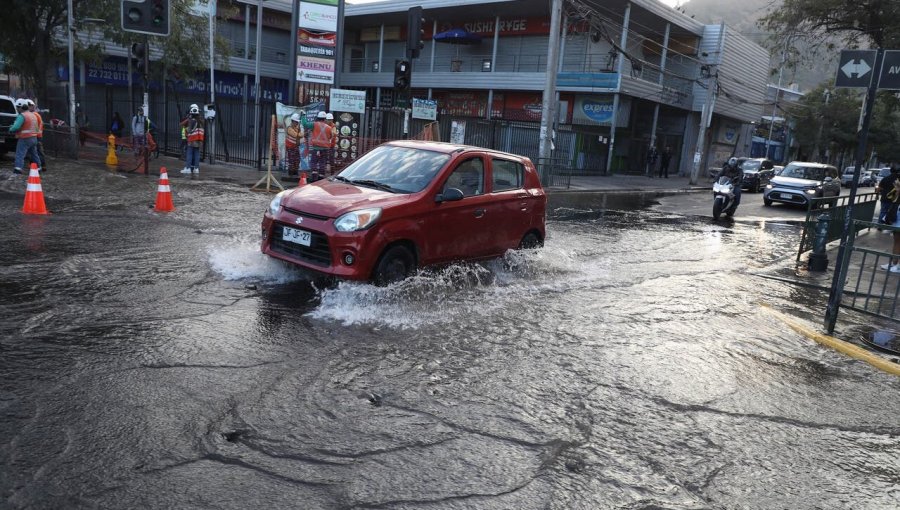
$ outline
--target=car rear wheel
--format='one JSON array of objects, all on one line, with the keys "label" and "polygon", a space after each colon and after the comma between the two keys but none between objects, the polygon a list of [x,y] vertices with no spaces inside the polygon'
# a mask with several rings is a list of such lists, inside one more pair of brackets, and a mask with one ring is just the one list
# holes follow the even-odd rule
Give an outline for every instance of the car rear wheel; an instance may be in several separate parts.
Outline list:
[{"label": "car rear wheel", "polygon": [[389,248],[382,254],[377,264],[372,276],[372,280],[375,285],[384,286],[404,279],[411,275],[415,269],[415,259],[412,253],[404,246],[397,245]]},{"label": "car rear wheel", "polygon": [[542,243],[540,239],[537,234],[533,232],[528,232],[522,239],[519,244],[519,249],[531,249],[538,248],[542,247]]}]

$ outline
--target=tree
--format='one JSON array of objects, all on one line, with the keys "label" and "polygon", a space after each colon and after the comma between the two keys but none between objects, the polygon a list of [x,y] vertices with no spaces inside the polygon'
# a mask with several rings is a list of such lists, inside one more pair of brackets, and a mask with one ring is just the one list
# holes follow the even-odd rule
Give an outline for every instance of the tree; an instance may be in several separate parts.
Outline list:
[{"label": "tree", "polygon": [[[67,0],[12,0],[4,9],[4,18],[10,21],[0,32],[0,47],[7,58],[7,72],[18,74],[39,99],[46,101],[49,81],[57,63],[67,62]],[[169,37],[148,36],[151,47],[162,50],[167,72],[190,76],[209,67],[209,22],[207,12],[209,0],[170,0],[172,8],[171,33]],[[91,28],[102,35],[107,41],[129,48],[132,42],[143,41],[143,35],[121,31],[120,0],[72,0],[76,33],[84,28],[77,20],[85,18],[99,18],[111,21]],[[75,37],[76,60],[97,61],[103,59],[103,48],[101,44],[88,45],[81,38]],[[225,64],[230,53],[230,44],[217,34],[214,46],[216,60]],[[217,19],[232,17],[235,10],[229,0],[218,2]]]},{"label": "tree", "polygon": [[844,0],[783,0],[780,6],[767,13],[760,21],[760,26],[774,33],[774,39],[779,41],[790,34],[804,36],[810,43],[811,47],[822,46],[832,49],[836,42],[844,42],[849,47],[854,48],[867,45],[861,43],[868,42],[870,46],[886,48],[900,46],[900,3],[896,0],[868,0],[864,2],[855,2]]}]

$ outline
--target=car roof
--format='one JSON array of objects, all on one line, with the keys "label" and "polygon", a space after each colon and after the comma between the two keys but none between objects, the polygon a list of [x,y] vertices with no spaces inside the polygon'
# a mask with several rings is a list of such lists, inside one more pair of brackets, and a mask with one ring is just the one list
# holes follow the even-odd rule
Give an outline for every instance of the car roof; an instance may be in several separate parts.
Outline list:
[{"label": "car roof", "polygon": [[383,144],[392,146],[412,148],[451,154],[458,152],[484,152],[522,160],[528,159],[527,157],[510,153],[495,150],[481,147],[446,142],[407,140],[396,140]]},{"label": "car roof", "polygon": [[806,167],[817,168],[825,168],[832,167],[832,165],[824,164],[825,163],[811,162],[797,161],[793,161],[788,164],[793,165]]}]

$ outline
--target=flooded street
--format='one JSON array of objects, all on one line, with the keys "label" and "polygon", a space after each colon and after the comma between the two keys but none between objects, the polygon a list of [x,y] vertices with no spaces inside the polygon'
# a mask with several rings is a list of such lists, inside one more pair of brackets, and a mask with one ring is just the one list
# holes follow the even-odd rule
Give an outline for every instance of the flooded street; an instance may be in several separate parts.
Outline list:
[{"label": "flooded street", "polygon": [[[794,258],[800,227],[788,221],[744,219],[729,223],[677,212],[680,197],[659,200],[634,196],[554,195],[543,249],[509,254],[504,260],[432,270],[387,288],[347,282],[329,286],[258,252],[259,222],[271,196],[228,183],[171,175],[176,212],[153,213],[156,178],[114,175],[100,169],[69,171],[61,163],[42,178],[51,217],[21,215],[25,178],[0,175],[0,294],[0,508],[203,508],[580,509],[823,508],[894,509],[900,500],[900,380],[815,343],[786,327],[764,304],[820,328],[827,292],[757,276],[782,273]],[[876,319],[842,312],[842,319],[866,323]]]}]

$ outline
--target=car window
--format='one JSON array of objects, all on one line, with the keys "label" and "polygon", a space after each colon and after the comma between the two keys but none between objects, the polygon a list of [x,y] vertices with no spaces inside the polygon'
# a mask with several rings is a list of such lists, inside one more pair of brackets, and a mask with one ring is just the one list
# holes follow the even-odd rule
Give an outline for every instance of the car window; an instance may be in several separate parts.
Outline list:
[{"label": "car window", "polygon": [[755,171],[760,169],[760,161],[752,160],[746,160],[741,166],[742,170]]},{"label": "car window", "polygon": [[0,113],[9,114],[13,114],[13,115],[17,114],[13,101],[4,99],[0,99]]},{"label": "car window", "polygon": [[456,188],[461,190],[464,196],[472,196],[484,193],[484,167],[482,159],[479,157],[463,160],[451,174],[447,180],[444,186],[445,191],[450,188]]},{"label": "car window", "polygon": [[827,167],[826,170],[826,176],[828,177],[837,178],[838,176],[838,172],[836,168],[832,167]]},{"label": "car window", "polygon": [[446,164],[450,158],[447,154],[423,149],[382,145],[367,153],[339,173],[339,177],[350,181],[363,180],[368,180],[387,185],[399,192],[412,193],[420,191],[426,187]]},{"label": "car window", "polygon": [[521,163],[500,159],[492,159],[492,190],[495,192],[522,188],[524,184],[524,167]]},{"label": "car window", "polygon": [[791,164],[790,164],[784,168],[780,175],[783,177],[797,178],[811,180],[816,180],[820,181],[824,179],[825,175],[824,169],[819,167],[809,167]]}]

